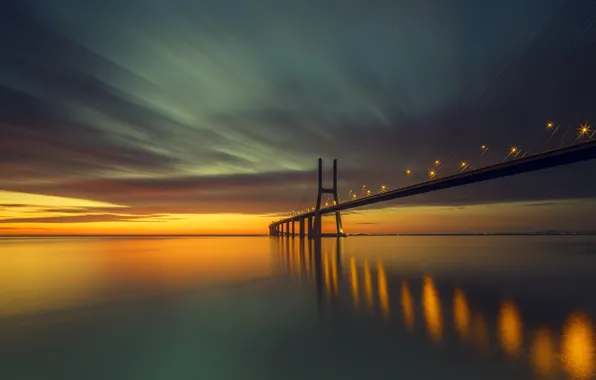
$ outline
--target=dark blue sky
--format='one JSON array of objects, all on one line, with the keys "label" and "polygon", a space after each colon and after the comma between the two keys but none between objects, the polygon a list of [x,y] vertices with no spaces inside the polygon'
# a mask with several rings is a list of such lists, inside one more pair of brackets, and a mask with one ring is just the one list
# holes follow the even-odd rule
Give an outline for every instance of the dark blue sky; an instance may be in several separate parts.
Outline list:
[{"label": "dark blue sky", "polygon": [[[222,212],[273,213],[308,205],[315,196],[313,171],[318,155],[327,160],[339,157],[342,189],[385,183],[395,187],[406,183],[402,172],[407,166],[422,174],[436,157],[455,167],[460,160],[478,161],[480,143],[495,147],[494,161],[502,160],[510,145],[519,144],[530,153],[550,147],[544,125],[550,119],[573,135],[580,122],[595,121],[596,51],[596,4],[584,0],[428,1],[235,1],[145,0],[96,2],[75,0],[45,1],[3,1],[0,13],[0,31],[4,36],[0,62],[0,189],[83,198],[128,205],[139,212]],[[595,169],[589,164],[412,199],[410,203],[459,205],[513,201],[592,198],[596,187],[592,176],[580,175]],[[536,180],[545,184],[537,192]],[[494,83],[503,74],[499,87]]]}]

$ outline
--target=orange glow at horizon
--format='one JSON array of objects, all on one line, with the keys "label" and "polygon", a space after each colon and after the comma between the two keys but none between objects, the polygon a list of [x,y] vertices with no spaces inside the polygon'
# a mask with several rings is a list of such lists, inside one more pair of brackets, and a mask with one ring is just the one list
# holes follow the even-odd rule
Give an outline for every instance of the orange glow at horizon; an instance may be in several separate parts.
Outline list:
[{"label": "orange glow at horizon", "polygon": [[[269,214],[235,214],[231,213],[211,214],[163,214],[159,216],[134,216],[134,210],[125,206],[114,205],[91,201],[66,198],[27,195],[0,191],[0,203],[5,204],[31,204],[31,207],[0,207],[0,235],[84,235],[105,234],[126,235],[235,234],[267,234],[268,224],[276,217]],[[531,207],[522,207],[524,202],[466,206],[462,208],[447,206],[425,206],[391,207],[380,209],[355,210],[349,215],[343,215],[344,230],[350,233],[485,233],[504,231],[528,232],[529,228],[551,229],[584,228],[583,220],[596,211],[596,202],[567,200]],[[104,214],[102,208],[110,209],[109,213],[121,218],[133,215],[135,219],[127,221],[84,221],[61,222],[35,221],[35,218],[82,217]],[[74,207],[93,207],[94,212],[69,213],[49,212],[34,205],[56,209]],[[323,218],[324,231],[335,230],[334,218]],[[31,222],[2,222],[2,219],[31,219]]]}]

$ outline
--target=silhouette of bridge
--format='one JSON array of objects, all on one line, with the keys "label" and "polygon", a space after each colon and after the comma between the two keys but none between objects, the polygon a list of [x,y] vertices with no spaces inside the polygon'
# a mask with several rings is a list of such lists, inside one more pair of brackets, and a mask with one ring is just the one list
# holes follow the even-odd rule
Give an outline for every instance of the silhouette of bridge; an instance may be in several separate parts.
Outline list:
[{"label": "silhouette of bridge", "polygon": [[[316,205],[313,210],[296,214],[272,223],[269,227],[269,235],[274,236],[296,236],[313,238],[324,237],[339,237],[346,236],[342,226],[341,211],[431,192],[535,171],[596,159],[596,140],[589,141],[530,155],[524,156],[500,163],[444,177],[438,178],[432,169],[429,173],[429,180],[416,184],[382,192],[378,194],[372,194],[369,190],[363,198],[354,199],[341,203],[339,201],[337,183],[337,158],[333,162],[333,186],[325,189],[322,184],[322,158],[318,162],[318,189]],[[323,215],[334,213],[336,220],[336,231],[332,233],[322,233],[322,219]],[[333,194],[334,204],[328,207],[321,207],[321,197],[326,193]],[[300,226],[297,233],[295,227],[297,221]],[[516,152],[515,146],[510,153]]]}]

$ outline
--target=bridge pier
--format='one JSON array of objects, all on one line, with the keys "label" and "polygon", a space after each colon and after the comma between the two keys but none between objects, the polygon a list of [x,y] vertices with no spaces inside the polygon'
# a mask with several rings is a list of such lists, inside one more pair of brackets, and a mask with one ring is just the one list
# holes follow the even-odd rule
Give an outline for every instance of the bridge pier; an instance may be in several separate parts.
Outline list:
[{"label": "bridge pier", "polygon": [[305,236],[305,218],[300,218],[299,221],[299,235],[302,240]]},{"label": "bridge pier", "polygon": [[319,156],[318,163],[318,191],[315,212],[313,231],[312,237],[345,237],[346,235],[343,230],[341,218],[341,214],[339,211],[335,212],[336,224],[336,232],[331,234],[323,234],[322,229],[321,202],[322,194],[325,193],[329,193],[333,195],[334,201],[335,204],[339,204],[337,184],[337,159],[334,159],[333,164],[333,187],[329,189],[324,188],[322,184],[322,160]]},{"label": "bridge pier", "polygon": [[294,237],[295,235],[295,221],[293,218],[291,221],[291,236]]},{"label": "bridge pier", "polygon": [[312,228],[313,224],[312,223],[312,217],[310,214],[307,218],[307,234],[309,239],[313,237],[313,233]]}]

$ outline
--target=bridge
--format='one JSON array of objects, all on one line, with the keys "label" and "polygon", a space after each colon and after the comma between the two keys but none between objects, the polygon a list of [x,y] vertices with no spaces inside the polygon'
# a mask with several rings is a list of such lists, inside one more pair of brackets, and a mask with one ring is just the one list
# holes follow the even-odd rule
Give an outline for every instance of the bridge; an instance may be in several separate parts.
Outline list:
[{"label": "bridge", "polygon": [[[342,227],[341,212],[365,206],[440,190],[462,186],[535,171],[596,159],[596,143],[593,132],[588,141],[576,143],[569,146],[553,149],[544,152],[522,156],[517,159],[518,148],[512,147],[508,156],[514,154],[513,159],[488,166],[466,171],[467,163],[462,163],[464,170],[456,174],[439,178],[436,171],[431,169],[429,173],[429,179],[424,182],[391,190],[383,191],[377,194],[371,194],[370,189],[366,192],[364,197],[358,199],[355,193],[352,200],[341,203],[339,201],[337,183],[337,158],[333,162],[333,185],[330,189],[322,187],[322,158],[318,159],[318,188],[316,206],[304,212],[297,213],[269,224],[269,234],[273,236],[297,236],[301,238],[338,237],[346,236]],[[322,233],[322,216],[335,213],[336,229],[335,233]],[[321,207],[322,195],[326,193],[332,194],[334,204],[328,207]],[[580,128],[578,139],[590,132],[589,127]],[[294,229],[296,221],[299,225],[299,230]],[[547,127],[552,128],[550,122]]]}]

